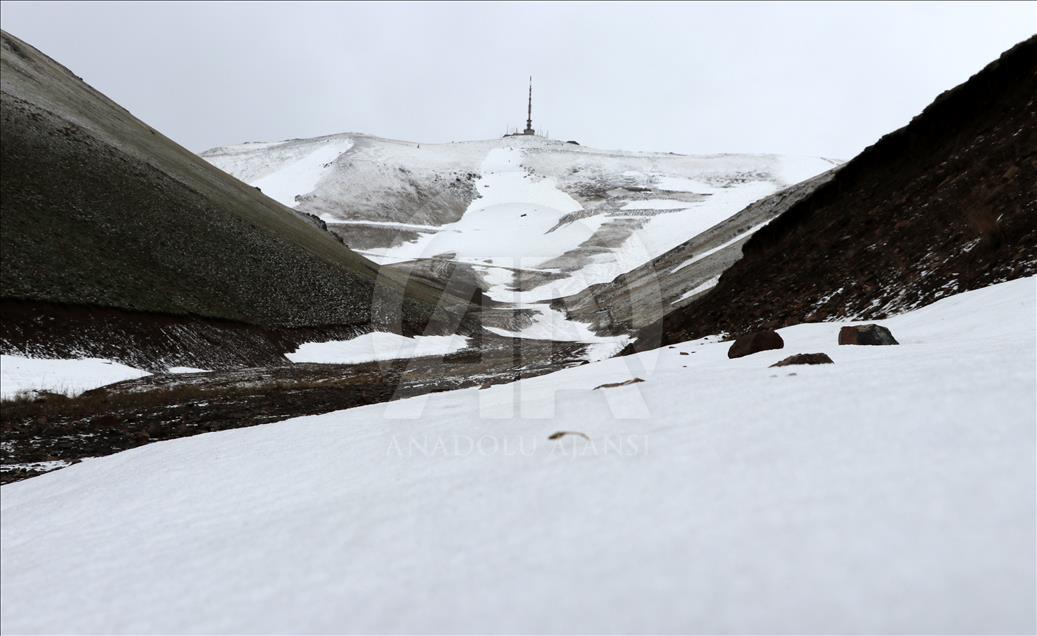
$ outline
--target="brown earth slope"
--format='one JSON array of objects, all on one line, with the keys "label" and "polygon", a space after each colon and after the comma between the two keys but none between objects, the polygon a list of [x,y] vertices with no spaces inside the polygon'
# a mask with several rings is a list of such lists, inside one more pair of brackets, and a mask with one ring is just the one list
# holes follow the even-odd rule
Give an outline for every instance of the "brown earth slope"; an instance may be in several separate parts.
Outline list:
[{"label": "brown earth slope", "polygon": [[630,352],[723,332],[736,335],[764,327],[775,328],[801,322],[846,318],[875,319],[927,304],[944,296],[1037,273],[1037,40],[1036,36],[1016,46],[961,85],[942,94],[907,126],[887,135],[845,165],[828,181],[751,237],[743,246],[743,258],[730,266],[713,290],[643,329]]}]

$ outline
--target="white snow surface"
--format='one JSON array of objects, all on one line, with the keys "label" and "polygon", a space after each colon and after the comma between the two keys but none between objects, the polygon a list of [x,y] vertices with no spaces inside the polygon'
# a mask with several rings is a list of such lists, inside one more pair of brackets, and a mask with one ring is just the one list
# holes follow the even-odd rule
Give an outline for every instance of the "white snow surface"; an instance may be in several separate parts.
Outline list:
[{"label": "white snow surface", "polygon": [[688,203],[679,200],[661,199],[650,199],[646,200],[633,200],[626,203],[620,210],[661,210],[684,209],[691,207]]},{"label": "white snow surface", "polygon": [[756,225],[731,239],[717,246],[695,255],[687,259],[675,267],[670,270],[672,274],[717,252],[730,246],[731,245],[748,237],[767,224],[769,221]]},{"label": "white snow surface", "polygon": [[167,372],[173,374],[182,374],[201,373],[205,373],[210,372],[210,370],[197,368],[193,367],[179,366],[168,367]]},{"label": "white snow surface", "polygon": [[581,205],[569,195],[557,188],[552,178],[534,179],[524,173],[522,163],[524,155],[521,149],[513,147],[498,147],[490,150],[479,169],[481,176],[476,186],[479,196],[469,206],[460,221],[441,226],[439,232],[423,234],[419,240],[395,247],[367,250],[367,254],[376,254],[390,260],[408,260],[453,252],[459,260],[470,260],[489,265],[512,266],[519,262],[523,267],[532,268],[547,260],[558,256],[589,238],[601,223],[602,219],[567,224],[557,230],[551,231],[566,213],[581,210]]},{"label": "white snow surface", "polygon": [[0,356],[0,395],[5,399],[10,399],[21,393],[44,391],[66,395],[71,397],[92,389],[117,382],[147,376],[148,372],[108,360],[96,358],[66,359],[32,358],[7,354]]},{"label": "white snow surface", "polygon": [[709,279],[701,283],[695,287],[685,292],[677,299],[671,303],[675,305],[691,297],[711,289],[717,285],[720,277],[716,276]]},{"label": "white snow surface", "polygon": [[[887,321],[900,346],[837,346],[838,323],[805,324],[780,330],[786,347],[729,361],[726,344],[711,338],[587,365],[484,390],[469,389],[155,443],[0,488],[0,625],[4,633],[530,633],[1033,633],[1035,626],[1035,384],[1037,286],[1031,277],[955,296]],[[780,358],[803,352],[827,352],[836,364],[769,369]],[[575,436],[547,440],[556,431],[584,432],[591,441]],[[644,383],[594,389],[639,377]]]},{"label": "white snow surface", "polygon": [[223,148],[219,159],[209,159],[218,167],[261,189],[263,193],[286,206],[293,207],[297,205],[296,196],[307,194],[315,189],[321,178],[330,172],[332,164],[340,155],[348,151],[353,145],[352,139],[332,136],[307,141],[311,143],[285,142],[278,144],[247,144]]},{"label": "white snow surface", "polygon": [[373,332],[348,340],[304,343],[293,352],[285,354],[288,359],[296,363],[319,363],[342,364],[449,354],[463,349],[467,346],[468,338],[460,335],[408,337],[393,333],[383,332]]},{"label": "white snow surface", "polygon": [[591,330],[589,324],[569,320],[564,313],[545,303],[527,305],[518,307],[533,309],[537,312],[532,324],[519,331],[512,331],[484,325],[485,330],[500,336],[519,338],[568,342],[582,342],[591,344],[584,357],[592,362],[607,358],[619,352],[632,339],[628,336],[599,336]]}]

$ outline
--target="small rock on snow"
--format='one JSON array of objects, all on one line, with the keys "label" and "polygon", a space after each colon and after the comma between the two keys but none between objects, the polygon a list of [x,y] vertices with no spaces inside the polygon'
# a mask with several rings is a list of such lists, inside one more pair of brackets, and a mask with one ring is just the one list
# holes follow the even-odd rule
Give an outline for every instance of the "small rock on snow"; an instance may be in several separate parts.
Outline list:
[{"label": "small rock on snow", "polygon": [[581,432],[565,431],[558,431],[548,436],[548,440],[557,440],[562,438],[568,435],[581,437],[590,442],[590,437]]},{"label": "small rock on snow", "polygon": [[833,360],[825,353],[810,353],[808,354],[796,354],[786,358],[770,366],[773,367],[779,367],[795,365],[810,364],[834,364]]}]

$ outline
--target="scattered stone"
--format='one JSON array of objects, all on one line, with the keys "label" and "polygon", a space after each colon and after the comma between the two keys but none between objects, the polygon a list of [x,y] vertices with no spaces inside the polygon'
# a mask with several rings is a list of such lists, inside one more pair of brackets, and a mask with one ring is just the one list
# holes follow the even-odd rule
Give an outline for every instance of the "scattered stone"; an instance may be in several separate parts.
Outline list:
[{"label": "scattered stone", "polygon": [[779,349],[783,348],[784,344],[783,340],[779,334],[772,330],[765,330],[738,337],[728,351],[728,357],[732,359],[750,355],[761,351]]},{"label": "scattered stone", "polygon": [[558,431],[548,436],[548,440],[557,440],[562,438],[567,435],[576,436],[581,437],[590,442],[590,437],[581,432],[565,431]]},{"label": "scattered stone", "polygon": [[825,353],[809,353],[807,354],[796,354],[786,358],[770,366],[773,367],[781,367],[794,365],[815,364],[834,364],[833,360]]},{"label": "scattered stone", "polygon": [[605,388],[612,388],[624,386],[633,384],[645,381],[640,378],[636,377],[629,380],[624,381],[620,382],[610,383],[603,384],[596,387],[595,386],[595,390]]},{"label": "scattered stone", "polygon": [[847,326],[840,329],[838,340],[839,345],[899,345],[888,328],[875,324],[868,324],[857,326]]}]

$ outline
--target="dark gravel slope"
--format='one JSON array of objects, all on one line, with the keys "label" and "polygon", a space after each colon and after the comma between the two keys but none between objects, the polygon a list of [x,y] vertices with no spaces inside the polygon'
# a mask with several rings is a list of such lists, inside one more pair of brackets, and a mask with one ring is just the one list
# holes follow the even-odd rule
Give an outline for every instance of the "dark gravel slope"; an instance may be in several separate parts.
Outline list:
[{"label": "dark gravel slope", "polygon": [[5,301],[36,301],[228,320],[270,328],[379,323],[419,329],[435,312],[438,290],[411,285],[405,295],[400,280],[378,276],[377,266],[344,247],[341,242],[253,188],[234,179],[147,126],[54,61],[18,39],[3,32],[0,58],[2,113],[2,190],[0,213],[3,259],[0,294]]}]

